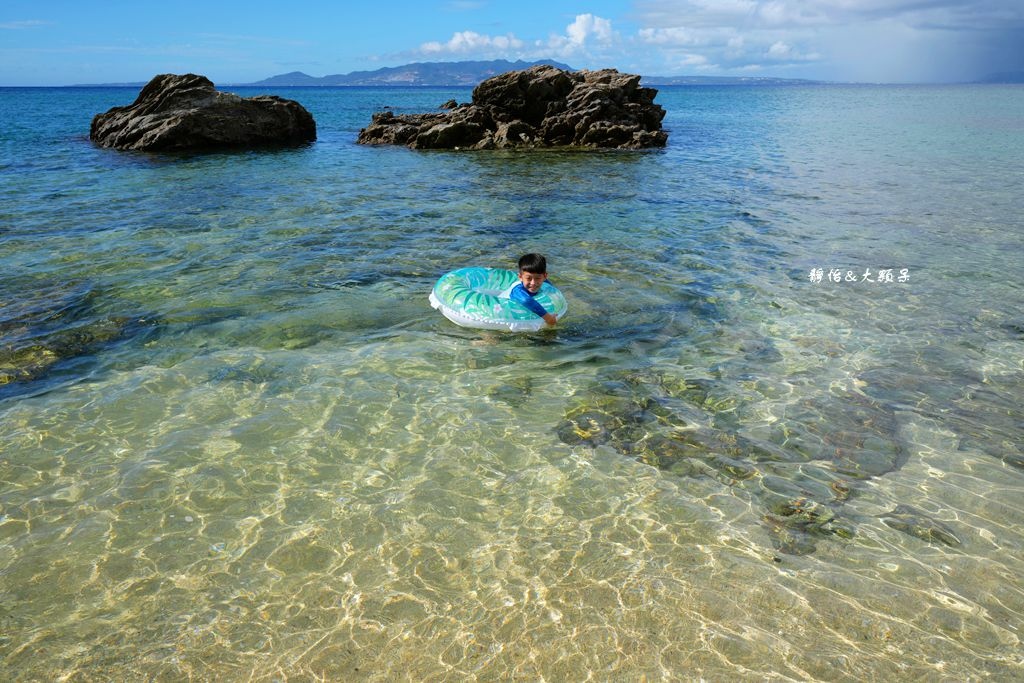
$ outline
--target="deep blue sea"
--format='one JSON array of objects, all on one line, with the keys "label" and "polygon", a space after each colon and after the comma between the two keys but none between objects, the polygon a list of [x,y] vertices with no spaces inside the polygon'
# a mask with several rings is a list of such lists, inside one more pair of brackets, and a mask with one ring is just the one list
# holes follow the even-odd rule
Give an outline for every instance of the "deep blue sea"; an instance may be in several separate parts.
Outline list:
[{"label": "deep blue sea", "polygon": [[[429,152],[354,144],[375,111],[423,112],[470,89],[279,89],[311,110],[319,126],[317,143],[296,150],[157,156],[99,149],[87,140],[91,116],[135,100],[132,88],[0,89],[0,679],[15,681],[307,681],[480,680],[978,681],[1024,679],[1024,161],[1024,86],[818,86],[662,88],[668,148],[644,152]],[[430,307],[426,297],[439,275],[462,266],[513,267],[520,253],[545,253],[551,279],[569,299],[569,313],[554,330],[518,335],[458,328]]]}]

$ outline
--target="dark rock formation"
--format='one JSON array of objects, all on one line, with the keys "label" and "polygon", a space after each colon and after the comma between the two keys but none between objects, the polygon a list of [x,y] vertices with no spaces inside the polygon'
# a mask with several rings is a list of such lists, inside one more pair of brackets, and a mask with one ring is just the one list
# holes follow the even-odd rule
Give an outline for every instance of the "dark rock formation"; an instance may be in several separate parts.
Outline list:
[{"label": "dark rock formation", "polygon": [[316,140],[316,124],[310,113],[297,102],[273,96],[260,96],[248,98],[215,90],[213,83],[205,77],[192,74],[182,75],[165,74],[154,77],[142,90],[133,105],[113,108],[93,118],[89,137],[101,146],[127,150],[164,151],[180,151],[279,145],[299,145]]},{"label": "dark rock formation", "polygon": [[485,149],[519,147],[570,147],[635,149],[666,146],[667,134],[660,129],[665,110],[654,102],[657,90],[639,86],[640,76],[620,73],[614,69],[572,72],[549,66],[536,66],[525,70],[506,73],[484,81],[474,89],[471,103],[462,105],[447,113],[396,115],[387,111],[374,114],[370,125],[359,133],[358,142],[364,144],[400,144],[420,149],[435,148],[462,148]]}]

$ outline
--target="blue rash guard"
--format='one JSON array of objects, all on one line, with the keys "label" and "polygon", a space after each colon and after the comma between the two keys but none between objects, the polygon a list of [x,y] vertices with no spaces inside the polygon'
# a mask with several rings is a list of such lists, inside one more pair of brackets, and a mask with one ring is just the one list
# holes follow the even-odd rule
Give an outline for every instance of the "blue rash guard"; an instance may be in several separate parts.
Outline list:
[{"label": "blue rash guard", "polygon": [[548,313],[544,307],[534,299],[533,295],[527,290],[520,281],[509,293],[509,298],[523,305],[532,312],[542,318]]}]

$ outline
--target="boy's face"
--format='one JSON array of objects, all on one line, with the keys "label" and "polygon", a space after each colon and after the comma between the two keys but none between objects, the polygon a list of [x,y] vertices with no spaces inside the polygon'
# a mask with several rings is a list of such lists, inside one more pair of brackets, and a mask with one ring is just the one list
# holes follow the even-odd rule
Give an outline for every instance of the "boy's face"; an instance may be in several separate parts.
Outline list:
[{"label": "boy's face", "polygon": [[538,274],[520,270],[519,273],[519,278],[526,290],[531,294],[536,294],[540,289],[542,285],[547,279],[547,273]]}]

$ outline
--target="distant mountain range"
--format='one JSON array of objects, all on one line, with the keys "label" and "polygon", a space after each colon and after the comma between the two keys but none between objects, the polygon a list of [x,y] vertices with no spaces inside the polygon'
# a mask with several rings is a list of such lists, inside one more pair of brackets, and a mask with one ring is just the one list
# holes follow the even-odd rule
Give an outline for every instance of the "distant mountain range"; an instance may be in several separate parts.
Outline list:
[{"label": "distant mountain range", "polygon": [[307,86],[474,86],[490,77],[510,71],[525,69],[538,64],[548,64],[567,70],[574,70],[567,65],[551,60],[542,60],[531,62],[521,61],[493,60],[488,61],[432,62],[407,64],[402,66],[382,68],[372,71],[361,71],[316,77],[300,72],[293,72],[279,75],[246,85],[280,87]]},{"label": "distant mountain range", "polygon": [[[474,86],[490,77],[510,71],[525,69],[538,64],[549,64],[572,72],[574,68],[554,60],[524,61],[493,60],[487,61],[432,62],[414,63],[396,67],[387,67],[371,71],[361,71],[316,77],[298,71],[274,76],[252,83],[216,84],[220,87],[241,86],[269,87],[394,86],[424,86],[465,87]],[[765,77],[664,76],[643,76],[642,85],[653,86],[698,85],[793,85],[822,83],[822,81]],[[1013,72],[990,75],[977,81],[981,83],[1024,83],[1024,72]],[[146,83],[110,83],[102,86],[142,87]]]},{"label": "distant mountain range", "polygon": [[[522,61],[493,60],[489,61],[435,62],[406,64],[402,66],[316,77],[300,72],[293,72],[275,76],[247,85],[265,87],[328,86],[474,86],[490,77],[510,71],[525,69],[538,64],[549,64],[565,70],[576,71],[572,67],[554,60]],[[659,86],[676,85],[771,85],[813,83],[817,81],[793,79],[742,77],[656,76],[644,76],[643,85]]]}]

